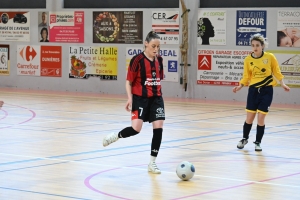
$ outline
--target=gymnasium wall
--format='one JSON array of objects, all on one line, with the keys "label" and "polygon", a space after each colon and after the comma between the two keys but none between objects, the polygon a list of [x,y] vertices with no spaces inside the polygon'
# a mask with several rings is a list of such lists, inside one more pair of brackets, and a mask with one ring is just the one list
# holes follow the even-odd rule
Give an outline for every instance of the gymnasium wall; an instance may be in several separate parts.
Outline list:
[{"label": "gymnasium wall", "polygon": [[[99,78],[91,77],[86,80],[69,78],[69,47],[78,45],[83,46],[113,46],[110,44],[99,44],[93,43],[92,28],[92,19],[93,11],[143,11],[143,39],[151,29],[152,10],[165,11],[167,8],[125,8],[112,8],[111,5],[107,8],[100,9],[90,8],[94,5],[87,6],[88,8],[81,9],[77,4],[77,9],[72,9],[70,5],[72,1],[54,0],[46,2],[46,9],[24,9],[30,12],[31,16],[31,29],[30,42],[0,42],[0,44],[10,44],[10,50],[11,68],[9,76],[0,76],[0,87],[10,88],[59,91],[86,92],[109,94],[126,94],[125,89],[125,85],[126,71],[125,67],[126,60],[125,56],[127,47],[144,47],[140,44],[113,44],[118,47],[118,80],[100,80]],[[62,77],[44,77],[22,76],[17,76],[17,62],[16,57],[17,49],[17,45],[42,45],[38,41],[38,27],[33,25],[38,23],[38,12],[45,11],[65,11],[76,10],[84,11],[85,16],[84,44],[68,43],[50,43],[46,45],[62,45]],[[246,101],[247,88],[243,88],[240,92],[236,94],[232,93],[232,86],[197,85],[197,68],[198,64],[197,60],[198,52],[204,45],[197,45],[197,29],[198,11],[200,4],[199,0],[186,0],[186,6],[190,9],[189,16],[189,55],[188,59],[191,66],[189,67],[187,91],[184,90],[182,85],[177,82],[162,82],[164,97],[194,98],[212,100]],[[208,8],[202,8],[209,10],[225,10],[227,17],[226,29],[227,31],[226,46],[205,46],[205,49],[230,49],[237,50],[252,49],[249,47],[240,47],[235,45],[236,36],[235,35],[236,26],[235,22],[236,18],[236,10],[248,9],[250,8]],[[264,8],[251,8],[251,10],[267,10],[267,36],[270,43],[268,49],[275,50],[280,49],[275,45],[276,37],[275,33],[277,29],[277,8],[272,7]],[[274,90],[274,103],[293,104],[300,104],[300,88],[292,88],[290,93],[284,92],[282,88],[276,87]],[[181,6],[178,2],[179,8],[172,8],[167,10],[179,11],[180,15],[182,14],[181,10]],[[0,11],[20,11],[20,9],[3,9],[0,5]],[[176,48],[180,46],[168,44],[163,47]],[[284,47],[279,50],[298,50]],[[291,8],[287,7],[286,9],[296,9],[295,7]],[[77,1],[73,1],[75,6]]]}]

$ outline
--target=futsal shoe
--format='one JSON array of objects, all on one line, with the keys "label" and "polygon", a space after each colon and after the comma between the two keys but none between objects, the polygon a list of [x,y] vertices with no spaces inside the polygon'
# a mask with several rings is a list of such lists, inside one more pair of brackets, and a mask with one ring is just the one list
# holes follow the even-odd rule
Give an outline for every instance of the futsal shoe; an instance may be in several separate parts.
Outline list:
[{"label": "futsal shoe", "polygon": [[262,147],[261,149],[260,144],[259,142],[254,142],[255,146],[255,151],[262,151]]},{"label": "futsal shoe", "polygon": [[155,162],[151,161],[148,166],[148,172],[150,172],[156,174],[161,174],[161,172],[157,166]]},{"label": "futsal shoe", "polygon": [[244,138],[242,140],[241,139],[237,145],[238,150],[239,149],[243,149],[244,147],[248,142],[248,140]]},{"label": "futsal shoe", "polygon": [[112,143],[117,141],[119,139],[118,134],[119,133],[112,133],[108,134],[108,135],[104,137],[103,142],[103,146],[105,147]]}]

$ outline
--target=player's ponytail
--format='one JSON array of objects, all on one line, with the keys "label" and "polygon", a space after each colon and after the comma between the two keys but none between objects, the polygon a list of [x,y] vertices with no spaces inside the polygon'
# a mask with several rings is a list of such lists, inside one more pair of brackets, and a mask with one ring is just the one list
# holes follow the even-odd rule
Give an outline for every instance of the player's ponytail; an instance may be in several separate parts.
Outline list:
[{"label": "player's ponytail", "polygon": [[149,43],[152,39],[160,39],[159,35],[154,31],[150,31],[147,35],[145,41]]}]

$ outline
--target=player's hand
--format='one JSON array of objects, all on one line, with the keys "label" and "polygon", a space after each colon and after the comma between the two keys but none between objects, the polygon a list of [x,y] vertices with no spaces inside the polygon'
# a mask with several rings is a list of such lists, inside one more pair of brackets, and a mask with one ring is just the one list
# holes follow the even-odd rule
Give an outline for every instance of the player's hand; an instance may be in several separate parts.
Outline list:
[{"label": "player's hand", "polygon": [[132,109],[132,99],[128,99],[126,103],[125,110],[126,108],[126,111],[130,112]]},{"label": "player's hand", "polygon": [[240,84],[239,86],[236,86],[231,90],[235,93],[241,89],[242,87]]},{"label": "player's hand", "polygon": [[290,91],[290,89],[287,85],[283,84],[282,85],[283,89],[288,92]]}]

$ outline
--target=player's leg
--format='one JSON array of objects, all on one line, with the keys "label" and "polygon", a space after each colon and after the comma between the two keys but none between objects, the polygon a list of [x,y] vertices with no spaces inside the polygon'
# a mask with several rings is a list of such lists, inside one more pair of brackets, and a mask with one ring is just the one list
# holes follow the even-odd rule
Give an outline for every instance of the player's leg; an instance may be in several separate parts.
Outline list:
[{"label": "player's leg", "polygon": [[127,127],[123,129],[118,133],[112,133],[106,136],[103,140],[103,145],[104,147],[107,146],[112,143],[117,141],[120,138],[125,138],[133,136],[137,134],[141,131],[144,119],[147,114],[147,112],[143,110],[145,109],[143,108],[147,106],[147,100],[142,98],[135,95],[133,95],[132,109],[131,114],[131,126]]},{"label": "player's leg", "polygon": [[255,151],[262,151],[262,149],[260,145],[265,131],[265,118],[269,111],[269,109],[271,105],[273,97],[273,87],[271,86],[267,86],[269,87],[264,87],[260,89],[261,100],[259,103],[258,109],[257,128],[256,139],[254,143],[255,145]]},{"label": "player's leg", "polygon": [[148,171],[156,174],[160,174],[161,172],[157,166],[155,161],[159,152],[161,143],[162,141],[163,125],[165,118],[165,114],[163,98],[161,97],[156,97],[151,106],[150,111],[150,117],[149,122],[151,122],[153,127],[153,134],[151,146],[150,161],[149,165],[148,166]]},{"label": "player's leg", "polygon": [[3,101],[0,101],[0,109],[1,109],[4,103]]},{"label": "player's leg", "polygon": [[264,133],[265,129],[265,120],[266,114],[259,112],[258,111],[257,127],[256,139],[254,143],[255,145],[255,151],[262,151],[262,148],[260,146]]},{"label": "player's leg", "polygon": [[246,119],[243,126],[243,139],[238,142],[237,147],[239,149],[243,149],[244,147],[248,142],[249,135],[251,130],[254,119],[256,115],[257,105],[256,101],[257,97],[257,93],[256,88],[249,87],[247,101],[246,109],[247,113]]}]

